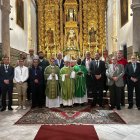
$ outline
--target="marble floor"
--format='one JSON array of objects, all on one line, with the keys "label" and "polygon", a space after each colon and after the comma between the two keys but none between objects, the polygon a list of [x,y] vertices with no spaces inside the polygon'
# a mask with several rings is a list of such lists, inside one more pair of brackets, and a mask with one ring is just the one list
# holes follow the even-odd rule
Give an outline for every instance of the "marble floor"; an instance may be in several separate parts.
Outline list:
[{"label": "marble floor", "polygon": [[[116,110],[121,117],[125,120],[127,124],[119,125],[121,124],[94,124],[96,131],[100,140],[140,140],[140,112],[135,106],[133,109],[129,110],[127,109],[127,105],[119,111],[117,110]],[[27,108],[26,110],[16,110],[17,107],[13,107],[14,109],[15,110],[11,111],[0,112],[0,140],[33,140],[41,125],[14,125],[15,122],[31,108]]]}]

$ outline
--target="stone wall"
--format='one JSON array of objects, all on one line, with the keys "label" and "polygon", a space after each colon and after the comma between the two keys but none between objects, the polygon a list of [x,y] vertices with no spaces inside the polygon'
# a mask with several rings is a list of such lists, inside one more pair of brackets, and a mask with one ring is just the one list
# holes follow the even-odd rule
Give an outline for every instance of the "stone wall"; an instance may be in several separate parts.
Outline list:
[{"label": "stone wall", "polygon": [[12,66],[16,66],[17,62],[18,59],[20,54],[22,51],[16,50],[18,49],[10,48],[10,62]]},{"label": "stone wall", "polygon": [[128,0],[128,21],[125,25],[121,27],[121,13],[120,4],[120,0],[108,0],[107,18],[107,48],[109,52],[109,54],[113,54],[112,53],[121,49],[123,50],[123,45],[126,44],[128,48],[133,46],[133,19],[131,6],[132,2],[132,0]]}]

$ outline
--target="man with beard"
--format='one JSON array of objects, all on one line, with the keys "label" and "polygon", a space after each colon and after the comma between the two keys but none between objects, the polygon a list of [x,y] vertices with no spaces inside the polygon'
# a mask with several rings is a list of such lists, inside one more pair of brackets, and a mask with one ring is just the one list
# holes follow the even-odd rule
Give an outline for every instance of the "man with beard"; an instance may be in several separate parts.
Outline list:
[{"label": "man with beard", "polygon": [[[44,53],[41,51],[38,52],[39,60],[39,66],[43,68],[42,69],[43,75],[44,73],[44,71],[46,67],[50,65],[48,60],[44,58]],[[45,106],[45,97],[46,97],[45,93],[46,85],[44,81],[45,81],[43,76],[43,103]]]},{"label": "man with beard", "polygon": [[92,93],[91,95],[92,91],[92,80],[91,76],[89,72],[89,67],[90,63],[92,60],[91,55],[89,51],[88,52],[87,50],[86,55],[84,59],[85,60],[83,60],[81,65],[84,65],[86,68],[88,72],[86,75],[86,82],[87,90],[87,94],[88,98],[92,98]]},{"label": "man with beard", "polygon": [[44,53],[41,51],[39,51],[38,54],[40,62],[39,61],[39,66],[43,67],[42,68],[43,73],[45,69],[45,68],[50,65],[48,60],[44,58]]},{"label": "man with beard", "polygon": [[99,53],[95,53],[95,60],[91,61],[89,69],[93,82],[92,83],[93,100],[92,106],[96,106],[97,102],[101,108],[103,106],[102,102],[103,104],[103,91],[104,85],[105,75],[106,71],[105,62],[100,60],[100,55]]}]

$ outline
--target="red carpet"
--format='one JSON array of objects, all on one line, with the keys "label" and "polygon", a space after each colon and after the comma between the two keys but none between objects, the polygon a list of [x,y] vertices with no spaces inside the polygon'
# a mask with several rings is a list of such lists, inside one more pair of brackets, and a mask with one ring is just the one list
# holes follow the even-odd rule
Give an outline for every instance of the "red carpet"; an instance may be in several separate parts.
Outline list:
[{"label": "red carpet", "polygon": [[51,125],[53,126],[46,125],[42,125],[39,130],[34,140],[99,140],[99,139],[96,132],[94,127],[93,126],[83,125]]}]

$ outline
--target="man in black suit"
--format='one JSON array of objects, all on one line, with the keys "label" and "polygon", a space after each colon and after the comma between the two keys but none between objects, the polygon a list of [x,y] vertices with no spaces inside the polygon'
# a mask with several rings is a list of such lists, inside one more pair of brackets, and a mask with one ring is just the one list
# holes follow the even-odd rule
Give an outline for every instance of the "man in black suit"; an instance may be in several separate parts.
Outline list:
[{"label": "man in black suit", "polygon": [[45,69],[45,68],[50,65],[48,60],[44,58],[44,53],[41,51],[40,50],[38,54],[39,58],[39,66],[43,67],[42,68],[43,73]]},{"label": "man in black suit", "polygon": [[82,66],[83,64],[86,68],[88,72],[88,74],[86,76],[86,80],[87,90],[87,94],[88,98],[91,98],[92,86],[92,80],[91,76],[89,72],[89,67],[90,63],[92,60],[91,55],[89,51],[88,52],[87,50],[86,55],[83,61],[82,62]]},{"label": "man in black suit", "polygon": [[55,61],[55,65],[56,65],[61,69],[63,66],[64,68],[64,60],[62,58],[62,53],[58,53],[57,58]]},{"label": "man in black suit", "polygon": [[11,106],[12,106],[12,100],[13,86],[14,70],[14,68],[13,67],[9,65],[9,57],[5,56],[4,56],[3,60],[4,64],[0,66],[0,80],[1,84],[2,98],[2,107],[1,111],[5,111],[6,109],[6,95],[8,92],[8,100],[9,98],[8,106],[8,110],[13,110]]},{"label": "man in black suit", "polygon": [[103,90],[104,86],[105,74],[106,70],[105,63],[104,61],[99,60],[100,56],[99,53],[95,53],[95,60],[91,61],[90,65],[89,70],[90,71],[93,82],[92,83],[93,99],[93,101],[92,106],[96,106],[97,102],[101,108],[103,105],[102,106],[103,98]]},{"label": "man in black suit", "polygon": [[134,108],[133,107],[133,91],[135,87],[136,99],[136,105],[139,111],[140,109],[140,63],[137,62],[137,60],[136,56],[131,56],[131,63],[129,63],[126,65],[125,72],[127,80],[128,94],[128,102],[129,104],[128,109]]},{"label": "man in black suit", "polygon": [[[49,61],[48,60],[44,58],[44,53],[41,51],[38,52],[39,60],[39,64],[38,64],[41,68],[42,66],[42,71],[43,75],[44,75],[44,71],[46,67],[50,65]],[[44,106],[45,104],[46,100],[45,102],[46,97],[45,93],[46,85],[44,78],[44,76],[43,77],[43,88],[42,86],[43,90],[42,88],[43,92],[43,102]]]}]

